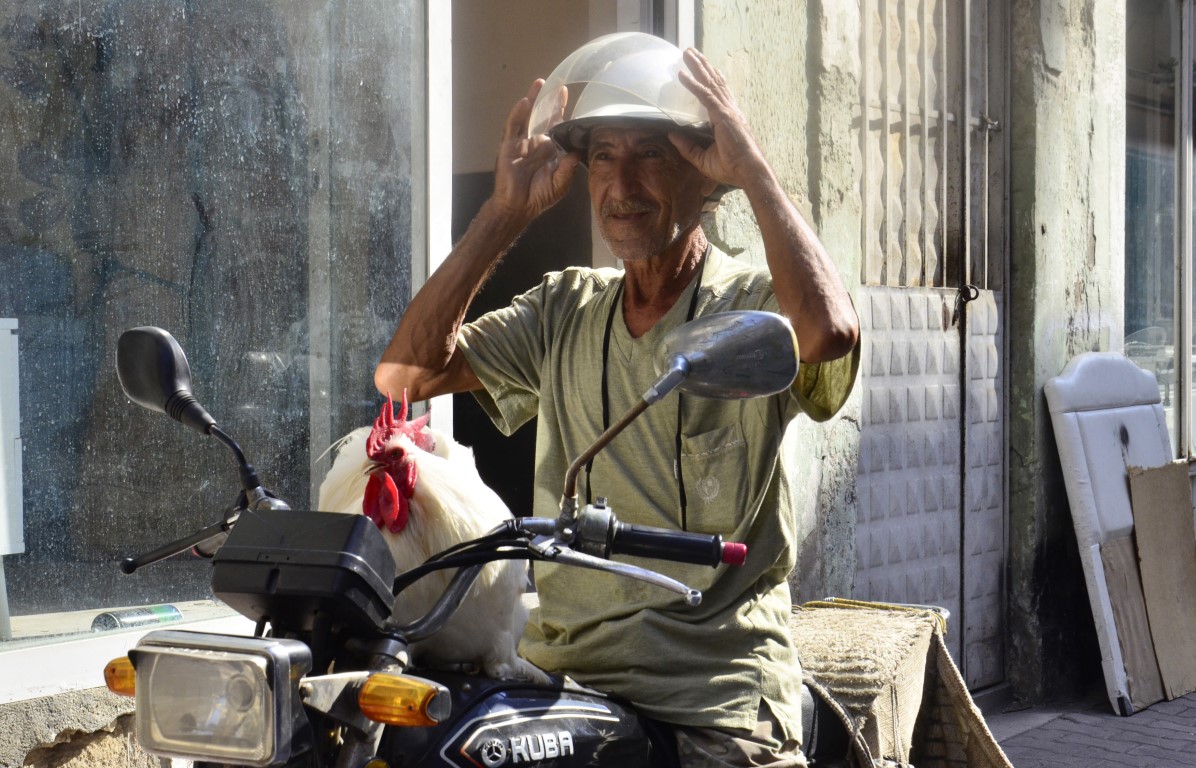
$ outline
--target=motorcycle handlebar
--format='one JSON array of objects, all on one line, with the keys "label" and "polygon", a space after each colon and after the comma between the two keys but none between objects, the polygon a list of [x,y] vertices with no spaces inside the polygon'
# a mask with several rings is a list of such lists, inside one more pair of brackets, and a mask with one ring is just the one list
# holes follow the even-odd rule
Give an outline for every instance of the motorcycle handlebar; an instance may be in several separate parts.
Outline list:
[{"label": "motorcycle handlebar", "polygon": [[[697,606],[701,600],[701,593],[665,575],[633,565],[609,560],[612,553],[701,565],[743,565],[748,550],[745,544],[724,542],[721,536],[620,523],[609,508],[601,506],[586,508],[579,529],[563,526],[570,538],[559,542],[555,536],[560,521],[546,518],[524,517],[510,520],[483,537],[446,550],[423,564],[397,576],[393,590],[395,595],[430,571],[445,568],[460,568],[449,590],[442,594],[432,612],[414,624],[397,630],[411,638],[427,634],[433,614],[450,615],[484,564],[493,560],[517,558],[542,560],[619,574],[651,583],[682,595],[690,606]],[[525,536],[535,537],[522,547],[516,545]]]},{"label": "motorcycle handlebar", "polygon": [[746,559],[747,547],[743,543],[724,542],[720,535],[709,535],[615,522],[610,539],[610,553],[620,554],[715,567],[720,564],[742,565]]}]

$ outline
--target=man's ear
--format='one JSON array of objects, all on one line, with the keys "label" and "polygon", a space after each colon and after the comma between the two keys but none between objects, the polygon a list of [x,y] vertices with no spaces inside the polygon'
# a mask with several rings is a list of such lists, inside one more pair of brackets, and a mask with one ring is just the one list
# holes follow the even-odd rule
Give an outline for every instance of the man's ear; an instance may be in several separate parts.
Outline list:
[{"label": "man's ear", "polygon": [[720,184],[716,183],[714,189],[705,196],[702,211],[704,213],[712,213],[717,209],[723,197],[726,193],[736,188],[727,184]]}]

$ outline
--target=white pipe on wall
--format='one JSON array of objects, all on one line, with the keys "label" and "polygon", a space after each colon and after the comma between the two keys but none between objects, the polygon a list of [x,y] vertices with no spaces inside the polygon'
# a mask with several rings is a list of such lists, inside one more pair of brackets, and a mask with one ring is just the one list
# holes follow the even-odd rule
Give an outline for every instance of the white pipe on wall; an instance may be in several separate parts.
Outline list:
[{"label": "white pipe on wall", "polygon": [[19,388],[17,319],[0,317],[0,639],[11,639],[12,635],[6,585],[3,572],[2,555],[24,553],[23,522],[22,452],[19,411]]}]

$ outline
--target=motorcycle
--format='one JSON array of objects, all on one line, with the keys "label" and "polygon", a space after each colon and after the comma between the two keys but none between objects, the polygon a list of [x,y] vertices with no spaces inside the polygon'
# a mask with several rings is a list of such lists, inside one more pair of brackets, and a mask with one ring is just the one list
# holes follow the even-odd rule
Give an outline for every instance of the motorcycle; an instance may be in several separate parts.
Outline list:
[{"label": "motorcycle", "polygon": [[[230,765],[380,768],[411,765],[498,768],[507,764],[675,766],[675,744],[666,728],[636,713],[628,703],[562,679],[546,685],[490,679],[458,670],[415,669],[407,649],[435,635],[457,609],[483,565],[496,559],[517,558],[599,570],[653,584],[692,606],[701,602],[701,592],[649,569],[607,559],[618,554],[714,566],[744,562],[746,547],[722,537],[624,524],[604,499],[578,508],[576,482],[580,469],[643,411],[675,389],[703,397],[744,398],[773,394],[791,385],[797,370],[794,335],[786,319],[764,312],[730,312],[693,321],[668,334],[657,351],[659,378],[639,402],[570,465],[557,518],[516,517],[483,537],[451,548],[400,574],[380,533],[366,516],[295,510],[265,487],[240,448],[193,396],[187,357],[169,332],[153,327],[132,328],[119,338],[116,369],[128,398],[224,443],[236,457],[242,489],[222,519],[196,533],[119,564],[125,574],[189,549],[211,558],[213,594],[256,625],[252,638],[169,629],[148,632],[126,656],[110,662],[104,673],[110,690],[135,697],[135,733],[141,747],[156,756]],[[806,695],[804,731],[808,758],[841,760],[853,749],[842,711],[826,698]],[[439,568],[457,571],[429,613],[407,625],[396,624],[390,613],[408,585]]]}]

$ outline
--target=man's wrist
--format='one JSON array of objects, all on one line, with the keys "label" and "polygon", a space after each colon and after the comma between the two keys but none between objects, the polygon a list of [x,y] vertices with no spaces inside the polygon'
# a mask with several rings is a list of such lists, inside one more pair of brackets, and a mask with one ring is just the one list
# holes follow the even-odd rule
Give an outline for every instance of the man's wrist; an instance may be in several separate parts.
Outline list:
[{"label": "man's wrist", "polygon": [[787,194],[772,168],[767,162],[761,159],[759,163],[755,164],[752,170],[744,175],[745,182],[738,186],[750,200],[754,199],[787,198]]},{"label": "man's wrist", "polygon": [[475,226],[481,227],[488,235],[502,238],[501,242],[508,245],[514,242],[526,227],[530,224],[532,217],[521,209],[512,207],[505,204],[499,199],[492,196],[483,204],[474,221]]}]

